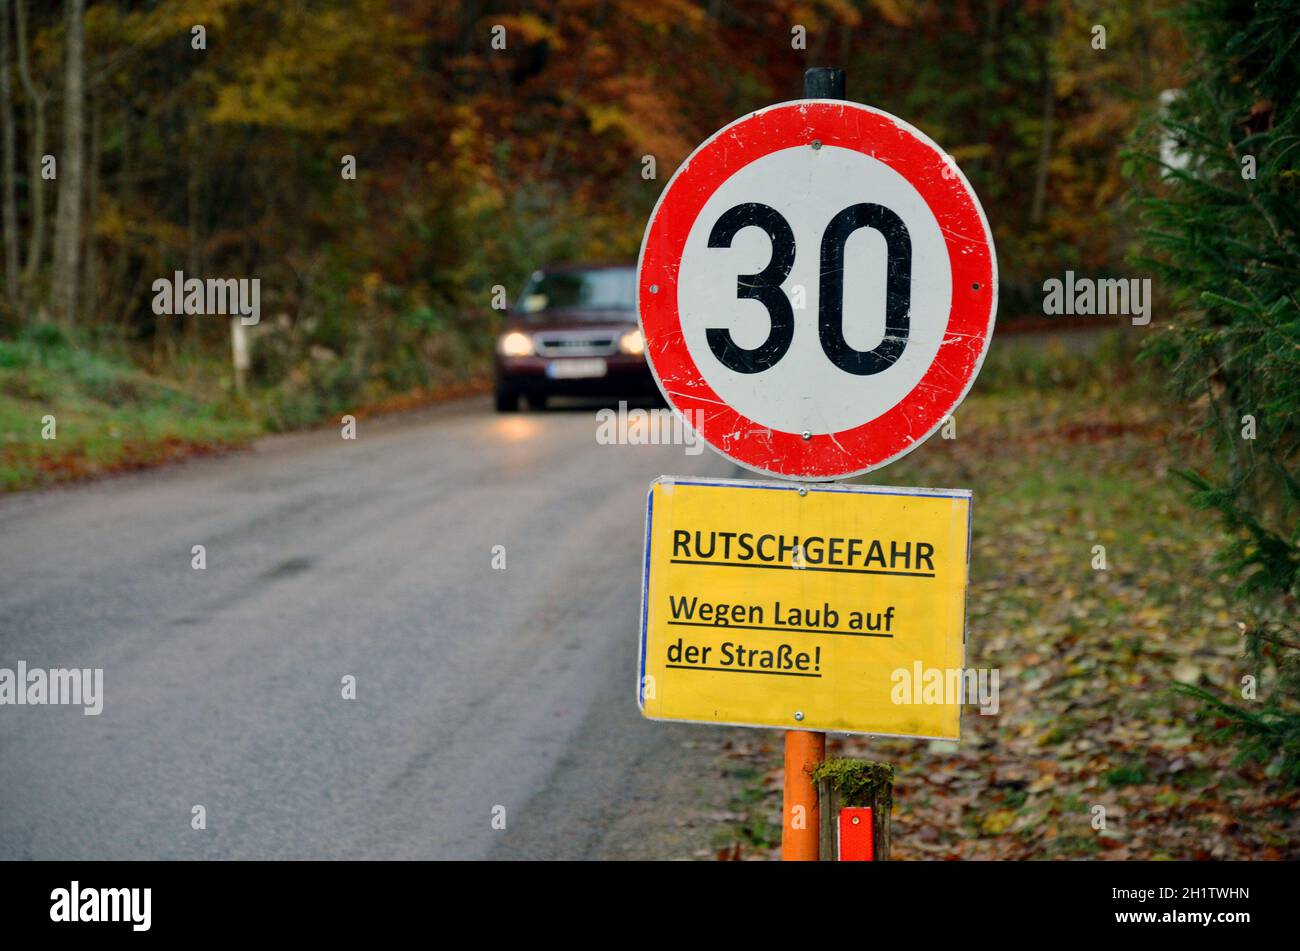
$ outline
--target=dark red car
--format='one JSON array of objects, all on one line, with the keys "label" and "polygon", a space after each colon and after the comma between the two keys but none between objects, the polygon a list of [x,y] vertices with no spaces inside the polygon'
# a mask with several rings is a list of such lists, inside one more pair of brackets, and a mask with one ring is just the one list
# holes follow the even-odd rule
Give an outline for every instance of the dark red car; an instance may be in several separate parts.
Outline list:
[{"label": "dark red car", "polygon": [[658,392],[645,358],[644,340],[638,327],[635,301],[636,271],[631,264],[610,265],[565,265],[534,271],[509,316],[496,343],[496,411],[517,411],[521,396],[533,409],[544,408],[550,395],[648,397]]}]

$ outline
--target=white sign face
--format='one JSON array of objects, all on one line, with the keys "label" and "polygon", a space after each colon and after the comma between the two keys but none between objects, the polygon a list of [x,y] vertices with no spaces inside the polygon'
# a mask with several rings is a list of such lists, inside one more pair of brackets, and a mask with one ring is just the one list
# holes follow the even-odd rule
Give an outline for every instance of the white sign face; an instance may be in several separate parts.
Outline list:
[{"label": "white sign face", "polygon": [[[686,343],[703,377],[721,399],[762,427],[793,433],[833,434],[877,417],[904,398],[922,378],[940,348],[951,302],[951,281],[943,235],[920,194],[901,174],[866,154],[841,147],[804,145],[770,153],[732,175],[708,200],[687,237],[678,284],[678,307]],[[897,214],[910,238],[912,260],[910,325],[906,344],[897,360],[876,374],[862,375],[842,371],[829,360],[820,341],[818,318],[822,289],[820,270],[823,232],[843,209],[873,202]],[[771,319],[761,299],[737,297],[737,276],[761,273],[773,256],[773,241],[760,225],[738,230],[729,247],[709,248],[709,237],[728,210],[748,203],[761,203],[776,210],[788,224],[796,246],[793,264],[779,288],[790,302],[796,328],[787,351],[761,373],[736,372],[717,357],[706,340],[708,328],[726,328],[740,348],[759,348],[770,333]],[[843,245],[843,337],[857,351],[872,351],[881,345],[886,329],[888,247],[882,232],[865,226],[850,233]]]},{"label": "white sign face", "polygon": [[702,438],[731,459],[761,472],[804,478],[837,478],[868,471],[903,455],[937,429],[969,389],[986,350],[996,304],[996,269],[988,226],[972,191],[948,156],[920,133],[890,116],[854,103],[811,99],[769,107],[724,128],[699,147],[669,182],[647,228],[639,267],[638,300],[650,363],[669,402],[689,419],[703,419]]}]

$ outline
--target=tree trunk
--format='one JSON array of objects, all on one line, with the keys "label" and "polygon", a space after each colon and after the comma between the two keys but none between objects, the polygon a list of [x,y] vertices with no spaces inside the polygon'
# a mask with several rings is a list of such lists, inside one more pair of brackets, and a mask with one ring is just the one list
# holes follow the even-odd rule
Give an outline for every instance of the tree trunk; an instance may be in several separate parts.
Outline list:
[{"label": "tree trunk", "polygon": [[987,0],[984,30],[981,45],[981,65],[979,79],[980,90],[979,107],[976,119],[978,143],[988,143],[990,131],[990,118],[992,100],[997,88],[998,18],[1000,0]]},{"label": "tree trunk", "polygon": [[68,327],[77,323],[78,289],[80,266],[84,154],[84,0],[66,0],[66,28],[65,77],[63,123],[63,159],[60,163],[55,245],[54,304],[57,317]]},{"label": "tree trunk", "polygon": [[45,243],[45,199],[42,173],[42,158],[44,153],[46,129],[45,115],[46,91],[37,86],[32,77],[28,55],[26,20],[26,0],[15,0],[16,51],[20,77],[27,99],[30,112],[28,127],[29,131],[28,194],[30,209],[30,229],[27,256],[22,282],[23,307],[36,309],[43,314],[43,309],[33,299],[33,289],[40,269]]},{"label": "tree trunk", "polygon": [[86,212],[84,248],[84,271],[82,299],[91,323],[99,316],[94,310],[101,299],[98,286],[98,257],[95,233],[98,205],[100,155],[102,147],[101,99],[94,91],[90,93],[90,140],[86,181]]},{"label": "tree trunk", "polygon": [[[188,238],[187,277],[203,278],[203,264],[201,254],[200,210],[200,186],[202,170],[200,166],[200,149],[198,144],[203,140],[199,129],[191,127],[188,138],[191,143],[187,165],[187,222]],[[192,353],[197,354],[200,340],[200,320],[192,319],[187,322],[187,345]],[[197,360],[191,366],[197,369]]]},{"label": "tree trunk", "polygon": [[[580,94],[583,90],[588,74],[587,68],[590,64],[589,58],[583,57],[580,61],[570,91],[570,103],[555,124],[540,165],[542,177],[548,177],[559,154],[561,144],[569,132],[568,126],[571,115],[578,105]],[[602,0],[589,24],[594,34],[604,27],[609,10],[609,0]],[[552,25],[557,26],[561,15],[557,12],[553,18]]]},{"label": "tree trunk", "polygon": [[1054,37],[1053,31],[1054,23],[1049,9],[1047,14],[1040,62],[1042,90],[1040,149],[1035,176],[1030,219],[1033,226],[1042,223],[1045,210],[1047,184],[1052,148],[1055,96],[1055,86],[1051,60],[1051,47]]},{"label": "tree trunk", "polygon": [[0,137],[0,176],[3,180],[3,224],[4,268],[6,295],[11,305],[17,309],[19,298],[20,269],[16,199],[15,124],[13,108],[10,0],[0,0]]},{"label": "tree trunk", "polygon": [[[110,302],[117,313],[116,323],[124,328],[128,325],[133,311],[133,295],[129,293],[130,231],[126,229],[114,249],[114,258],[106,301]],[[134,181],[135,169],[133,160],[131,108],[124,104],[121,109],[120,130],[120,158],[118,202],[122,215],[129,220],[135,206],[134,193]]]}]

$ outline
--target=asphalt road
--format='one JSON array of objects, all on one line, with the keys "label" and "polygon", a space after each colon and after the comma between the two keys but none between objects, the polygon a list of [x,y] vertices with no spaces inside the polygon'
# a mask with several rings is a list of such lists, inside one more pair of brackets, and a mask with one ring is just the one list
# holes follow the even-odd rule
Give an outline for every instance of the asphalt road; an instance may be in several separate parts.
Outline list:
[{"label": "asphalt road", "polygon": [[[735,470],[710,452],[690,456],[679,446],[597,446],[594,408],[499,417],[476,398],[405,416],[361,421],[355,442],[331,429],[265,440],[250,451],[82,486],[0,499],[0,666],[103,668],[104,701],[99,717],[70,706],[0,706],[0,858],[562,858],[685,857],[707,842],[707,813],[726,805],[710,747],[722,731],[641,721],[633,700],[644,498],[649,482],[661,473],[733,475]],[[206,546],[206,570],[191,568],[193,545]],[[206,810],[206,830],[191,828],[194,805]],[[342,698],[346,675],[356,677],[356,700]],[[506,570],[491,567],[495,545],[505,548]],[[492,828],[495,806],[504,806],[505,829]]]}]

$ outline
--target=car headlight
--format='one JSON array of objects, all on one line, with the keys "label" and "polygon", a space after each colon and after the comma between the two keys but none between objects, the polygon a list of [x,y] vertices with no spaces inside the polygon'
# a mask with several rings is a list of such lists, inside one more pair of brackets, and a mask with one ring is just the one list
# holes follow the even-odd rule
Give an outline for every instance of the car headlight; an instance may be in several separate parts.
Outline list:
[{"label": "car headlight", "polygon": [[508,357],[524,357],[533,355],[535,351],[531,336],[518,331],[512,331],[502,336],[498,342],[498,349],[501,355]]},{"label": "car headlight", "polygon": [[625,333],[620,337],[619,344],[619,349],[621,353],[632,355],[640,355],[644,353],[645,347],[643,335],[639,329],[634,329]]}]

